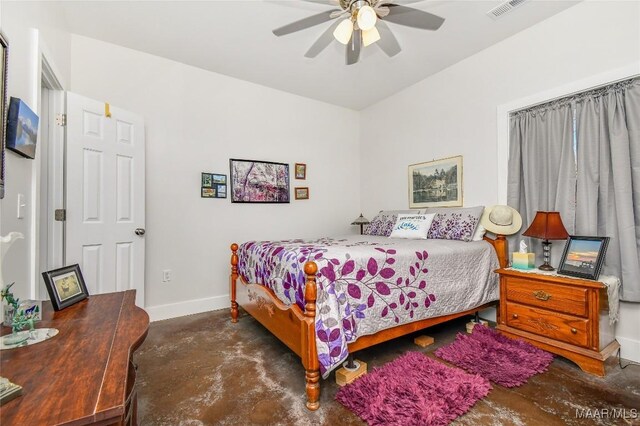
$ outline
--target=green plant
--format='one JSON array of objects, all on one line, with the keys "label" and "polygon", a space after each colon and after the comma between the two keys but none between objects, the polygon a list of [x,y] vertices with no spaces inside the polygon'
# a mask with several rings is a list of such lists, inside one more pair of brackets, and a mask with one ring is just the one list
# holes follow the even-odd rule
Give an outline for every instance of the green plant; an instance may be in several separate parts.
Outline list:
[{"label": "green plant", "polygon": [[22,310],[19,309],[19,299],[14,298],[13,294],[9,289],[16,283],[14,282],[4,287],[0,292],[0,301],[6,300],[8,305],[9,305],[13,308],[12,329],[13,333],[17,332],[28,326],[33,330],[34,326],[33,315],[27,314]]}]

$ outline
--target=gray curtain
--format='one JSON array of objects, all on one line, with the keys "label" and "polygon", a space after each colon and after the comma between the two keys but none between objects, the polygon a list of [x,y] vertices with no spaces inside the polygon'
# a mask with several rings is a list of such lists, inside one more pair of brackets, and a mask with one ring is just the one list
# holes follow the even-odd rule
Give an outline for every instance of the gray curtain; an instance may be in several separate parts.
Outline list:
[{"label": "gray curtain", "polygon": [[[571,101],[555,103],[515,113],[510,118],[510,130],[507,203],[522,215],[523,226],[520,233],[510,238],[510,251],[517,251],[521,233],[525,231],[534,218],[537,211],[559,211],[567,231],[571,234],[574,229],[576,174],[573,141],[573,108]],[[542,263],[541,241],[529,238],[527,242],[531,250],[537,254],[537,264]],[[563,244],[552,244],[552,263],[557,263],[562,252]]]},{"label": "gray curtain", "polygon": [[623,284],[621,300],[640,302],[640,194],[640,79],[620,83],[586,94],[576,101],[577,137],[577,182],[575,231],[577,235],[602,236],[610,237],[603,273],[620,276]]}]

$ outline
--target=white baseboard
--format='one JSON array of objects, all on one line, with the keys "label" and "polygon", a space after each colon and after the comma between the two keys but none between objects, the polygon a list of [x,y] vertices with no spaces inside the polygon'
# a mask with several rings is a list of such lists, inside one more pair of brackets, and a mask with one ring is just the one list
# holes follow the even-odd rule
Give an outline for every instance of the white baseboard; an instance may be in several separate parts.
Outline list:
[{"label": "white baseboard", "polygon": [[640,341],[623,337],[617,336],[616,339],[621,345],[621,354],[622,358],[628,360],[640,363]]},{"label": "white baseboard", "polygon": [[148,314],[151,322],[162,320],[216,310],[222,309],[230,307],[230,300],[229,295],[222,295],[213,297],[191,300],[169,304],[147,307],[145,309]]}]

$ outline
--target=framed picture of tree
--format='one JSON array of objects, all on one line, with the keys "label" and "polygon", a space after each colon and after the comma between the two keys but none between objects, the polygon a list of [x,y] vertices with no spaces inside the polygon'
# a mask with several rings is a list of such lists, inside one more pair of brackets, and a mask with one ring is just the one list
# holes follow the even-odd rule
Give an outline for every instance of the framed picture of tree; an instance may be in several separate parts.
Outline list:
[{"label": "framed picture of tree", "polygon": [[462,156],[455,156],[447,158],[411,165],[408,168],[409,190],[409,208],[439,207],[454,207],[463,205],[462,190]]},{"label": "framed picture of tree", "polygon": [[230,190],[232,203],[290,203],[290,191],[289,164],[281,163],[263,161],[234,159],[230,159]]}]

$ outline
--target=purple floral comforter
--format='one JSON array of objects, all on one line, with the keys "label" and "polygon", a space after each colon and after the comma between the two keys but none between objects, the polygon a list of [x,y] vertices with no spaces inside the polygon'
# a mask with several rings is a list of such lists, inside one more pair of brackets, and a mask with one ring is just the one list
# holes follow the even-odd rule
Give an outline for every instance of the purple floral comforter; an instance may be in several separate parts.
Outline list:
[{"label": "purple floral comforter", "polygon": [[489,243],[483,241],[467,242],[444,240],[406,240],[375,236],[349,236],[342,238],[325,238],[314,240],[255,241],[242,244],[239,249],[239,274],[248,283],[259,283],[268,287],[285,303],[296,303],[304,311],[304,287],[306,279],[303,269],[305,261],[314,260],[318,266],[317,282],[316,339],[321,371],[324,378],[348,356],[347,344],[360,337],[402,324],[470,309],[498,298],[498,281],[494,270],[498,268],[497,256]]}]

